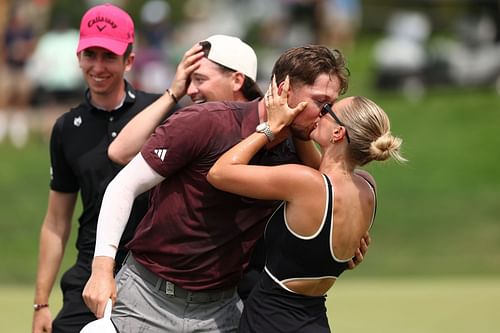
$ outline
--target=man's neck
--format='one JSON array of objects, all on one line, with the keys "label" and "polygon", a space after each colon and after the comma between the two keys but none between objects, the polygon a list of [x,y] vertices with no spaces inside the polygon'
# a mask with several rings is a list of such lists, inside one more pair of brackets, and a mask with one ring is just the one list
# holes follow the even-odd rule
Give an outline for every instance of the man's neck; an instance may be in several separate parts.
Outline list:
[{"label": "man's neck", "polygon": [[106,111],[111,111],[115,110],[119,108],[123,105],[126,95],[125,95],[125,89],[121,89],[115,93],[111,95],[103,95],[91,94],[91,98],[90,100],[92,105],[97,108]]}]

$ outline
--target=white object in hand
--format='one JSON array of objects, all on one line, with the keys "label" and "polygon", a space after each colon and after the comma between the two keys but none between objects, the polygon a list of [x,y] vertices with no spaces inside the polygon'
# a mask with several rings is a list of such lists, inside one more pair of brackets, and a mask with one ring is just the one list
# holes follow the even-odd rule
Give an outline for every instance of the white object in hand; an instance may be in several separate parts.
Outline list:
[{"label": "white object in hand", "polygon": [[111,320],[112,302],[110,298],[106,305],[103,318],[93,321],[84,326],[80,332],[81,333],[117,333]]}]

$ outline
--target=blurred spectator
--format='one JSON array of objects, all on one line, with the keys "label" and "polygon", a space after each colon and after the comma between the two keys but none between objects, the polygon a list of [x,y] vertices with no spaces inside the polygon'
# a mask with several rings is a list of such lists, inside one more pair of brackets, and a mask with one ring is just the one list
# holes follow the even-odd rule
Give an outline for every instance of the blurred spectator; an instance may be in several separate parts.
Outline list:
[{"label": "blurred spectator", "polygon": [[175,74],[175,69],[171,64],[169,53],[170,38],[171,30],[168,22],[170,11],[170,7],[167,2],[159,0],[150,0],[144,3],[140,13],[141,22],[137,40],[138,40],[136,56],[131,80],[136,87],[143,90],[157,93],[164,92],[166,88],[170,86],[171,81]]},{"label": "blurred spectator", "polygon": [[496,86],[500,93],[500,44],[496,40],[497,33],[495,23],[489,14],[469,14],[457,21],[456,30],[456,38],[449,40],[441,40],[433,47],[432,59],[443,68],[445,68],[444,75],[439,83],[447,83],[459,86]]},{"label": "blurred spectator", "polygon": [[11,10],[11,15],[9,16],[2,40],[2,52],[0,55],[0,84],[0,142],[8,135],[13,145],[19,148],[23,147],[28,140],[29,130],[27,112],[28,107],[32,90],[31,83],[26,74],[26,65],[28,60],[31,56],[36,42],[34,30],[31,24],[33,18],[29,17],[29,11],[24,2],[15,3]]},{"label": "blurred spectator", "polygon": [[288,37],[289,47],[294,47],[298,45],[309,44],[318,44],[321,26],[320,27],[318,16],[318,10],[317,10],[319,1],[315,0],[280,0],[285,4],[290,16],[290,21],[288,25]]},{"label": "blurred spectator", "polygon": [[[241,37],[246,32],[247,24],[246,26],[247,19],[241,9],[243,5],[240,1],[233,1],[229,7],[227,1],[217,0],[188,0],[184,2],[183,11],[186,19],[181,28],[177,32],[183,36],[184,42],[189,45],[206,37],[206,35],[217,34],[230,34],[236,37]],[[182,49],[187,49],[187,46]]]},{"label": "blurred spectator", "polygon": [[479,1],[475,0],[467,0],[466,12],[470,15],[474,17],[481,17],[486,16],[491,22],[493,26],[494,34],[494,39],[495,43],[500,43],[500,1],[496,0],[483,0]]},{"label": "blurred spectator", "polygon": [[495,1],[466,1],[462,7],[464,15],[453,20],[455,35],[451,37],[435,37],[430,39],[431,26],[427,17],[420,13],[407,11],[399,11],[390,17],[387,27],[387,35],[375,45],[376,81],[376,87],[380,89],[391,89],[400,90],[411,99],[419,99],[429,86],[444,85],[449,85],[461,87],[495,87],[500,95],[500,48],[498,26],[500,10],[500,4]]},{"label": "blurred spectator", "polygon": [[7,24],[8,19],[9,15],[9,5],[7,1],[0,1],[0,36],[4,36],[4,31]]},{"label": "blurred spectator", "polygon": [[170,6],[167,2],[160,0],[147,0],[141,8],[140,17],[141,26],[140,29],[142,36],[147,40],[147,44],[156,49],[160,49],[164,48],[171,32],[169,24]]},{"label": "blurred spectator", "polygon": [[261,87],[265,90],[270,78],[270,74],[274,66],[276,59],[280,56],[282,51],[288,48],[289,44],[288,39],[290,20],[290,14],[285,5],[282,1],[276,1],[270,2],[266,0],[255,0],[251,3],[247,4],[246,12],[251,13],[249,24],[247,30],[245,39],[255,46],[259,61],[258,70],[258,80]]},{"label": "blurred spectator", "polygon": [[355,38],[361,24],[361,5],[359,0],[321,0],[317,9],[318,11],[317,17],[319,18],[319,43],[335,48],[341,49],[344,53],[352,50],[354,46]]},{"label": "blurred spectator", "polygon": [[75,51],[79,36],[78,30],[69,27],[69,23],[62,17],[58,17],[53,20],[54,24],[53,28],[42,35],[28,64],[28,74],[33,82],[36,93],[33,98],[33,104],[38,105],[73,102],[78,99],[84,86]]},{"label": "blurred spectator", "polygon": [[426,44],[431,32],[431,26],[428,18],[424,15],[418,12],[408,11],[398,11],[390,17],[387,26],[387,35],[375,44],[374,52],[376,71],[376,87],[380,89],[402,89],[402,92],[411,99],[418,99],[425,92],[424,80],[426,66],[428,61],[427,57]]}]

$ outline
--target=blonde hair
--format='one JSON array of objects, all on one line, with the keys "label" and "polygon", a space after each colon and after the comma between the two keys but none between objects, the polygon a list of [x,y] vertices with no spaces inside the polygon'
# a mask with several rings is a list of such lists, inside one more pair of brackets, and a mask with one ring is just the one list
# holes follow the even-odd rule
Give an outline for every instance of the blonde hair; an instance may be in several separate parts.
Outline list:
[{"label": "blonde hair", "polygon": [[351,141],[349,145],[350,151],[350,155],[356,164],[362,166],[374,160],[379,161],[383,161],[392,158],[401,163],[408,161],[400,155],[400,148],[402,143],[402,139],[392,135],[390,131],[390,122],[386,113],[375,103],[367,98],[359,96],[353,96],[350,103],[346,103],[339,110],[339,116],[346,126]]}]

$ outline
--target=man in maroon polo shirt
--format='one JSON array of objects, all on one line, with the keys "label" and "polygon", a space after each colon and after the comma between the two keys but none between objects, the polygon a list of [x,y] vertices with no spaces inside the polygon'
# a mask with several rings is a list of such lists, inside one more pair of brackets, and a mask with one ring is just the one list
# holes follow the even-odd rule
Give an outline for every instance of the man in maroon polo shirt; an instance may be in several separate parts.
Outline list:
[{"label": "man in maroon polo shirt", "polygon": [[[237,37],[217,34],[211,36],[195,45],[184,54],[182,61],[178,65],[176,75],[171,87],[156,101],[135,117],[118,135],[108,149],[108,154],[113,161],[125,165],[139,152],[145,142],[159,125],[172,113],[172,108],[176,105],[176,101],[188,95],[194,104],[213,101],[249,101],[263,97],[259,87],[256,83],[257,71],[257,56],[252,48]],[[257,282],[265,262],[265,252],[263,239],[259,241],[252,251],[252,256],[239,283],[238,292],[241,299],[245,301],[253,287]]]},{"label": "man in maroon polo shirt", "polygon": [[[201,330],[215,332],[233,332],[237,330],[242,304],[235,290],[254,244],[262,234],[265,223],[279,202],[248,199],[216,190],[205,180],[209,169],[222,153],[256,130],[267,135],[270,142],[268,147],[256,154],[251,164],[271,165],[295,162],[297,157],[284,137],[274,140],[265,121],[267,112],[263,100],[250,102],[216,102],[190,106],[171,116],[155,132],[135,158],[131,161],[107,188],[100,213],[92,275],[84,291],[84,299],[96,316],[101,317],[108,297],[116,300],[111,319],[120,331],[171,332]],[[308,46],[288,50],[276,62],[273,73],[280,84],[289,74],[291,85],[288,101],[292,107],[305,100],[308,104],[288,128],[295,138],[307,140],[322,107],[326,102],[332,104],[347,87],[347,73],[342,55],[321,46]],[[134,197],[153,187],[150,199],[150,209],[140,224],[133,239],[129,244],[131,254],[117,277],[118,295],[112,273],[117,243]],[[298,149],[311,146],[308,140],[300,143]]]}]

